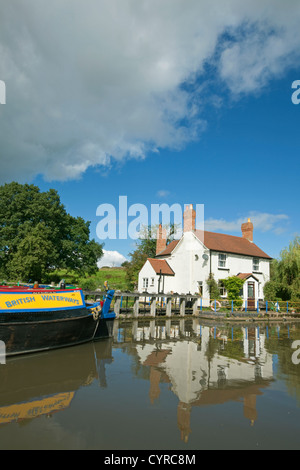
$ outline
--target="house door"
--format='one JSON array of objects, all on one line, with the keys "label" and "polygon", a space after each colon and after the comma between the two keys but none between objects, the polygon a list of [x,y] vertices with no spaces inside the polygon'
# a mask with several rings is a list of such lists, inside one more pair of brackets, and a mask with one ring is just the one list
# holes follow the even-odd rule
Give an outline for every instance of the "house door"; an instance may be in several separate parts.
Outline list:
[{"label": "house door", "polygon": [[255,283],[253,282],[248,282],[248,286],[247,287],[248,291],[247,302],[247,308],[250,310],[254,310],[255,308]]}]

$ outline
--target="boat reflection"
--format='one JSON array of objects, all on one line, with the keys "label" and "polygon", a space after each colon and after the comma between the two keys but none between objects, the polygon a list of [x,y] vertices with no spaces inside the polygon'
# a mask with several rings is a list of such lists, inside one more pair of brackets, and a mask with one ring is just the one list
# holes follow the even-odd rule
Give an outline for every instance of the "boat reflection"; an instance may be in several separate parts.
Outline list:
[{"label": "boat reflection", "polygon": [[95,380],[99,381],[100,387],[106,387],[105,365],[112,362],[112,340],[108,339],[97,343],[90,343],[85,345],[21,357],[8,359],[7,364],[1,368],[0,374],[1,378],[0,385],[0,425],[32,419],[45,415],[52,416],[53,413],[67,409],[70,405],[80,387],[87,386]]}]

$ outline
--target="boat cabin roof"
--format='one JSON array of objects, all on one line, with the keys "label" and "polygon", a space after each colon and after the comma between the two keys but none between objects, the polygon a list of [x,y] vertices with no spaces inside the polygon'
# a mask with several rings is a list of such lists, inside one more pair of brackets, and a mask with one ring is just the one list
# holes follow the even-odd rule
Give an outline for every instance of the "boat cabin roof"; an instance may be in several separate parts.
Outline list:
[{"label": "boat cabin roof", "polygon": [[77,290],[77,291],[82,290],[78,288],[66,289],[60,289],[59,287],[55,288],[45,287],[34,288],[29,286],[0,286],[0,293],[3,292],[5,293],[10,292],[22,293],[26,292],[45,293],[64,292],[72,290],[72,291]]}]

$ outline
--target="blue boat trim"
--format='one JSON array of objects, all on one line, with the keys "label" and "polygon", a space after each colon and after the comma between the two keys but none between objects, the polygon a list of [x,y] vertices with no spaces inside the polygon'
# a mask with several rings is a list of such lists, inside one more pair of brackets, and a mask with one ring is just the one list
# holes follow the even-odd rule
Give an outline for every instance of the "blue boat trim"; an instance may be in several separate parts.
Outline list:
[{"label": "blue boat trim", "polygon": [[[70,310],[75,310],[88,308],[84,306],[75,306],[73,307],[56,308],[38,309],[30,309],[30,312],[35,313],[50,312],[54,312]],[[20,309],[16,310],[10,309],[9,311],[7,310],[0,310],[0,314],[3,313],[8,313],[6,314],[13,313],[17,313],[21,314],[28,313],[28,310],[22,310]]]},{"label": "blue boat trim", "polygon": [[[113,337],[113,332],[114,322],[116,315],[111,309],[111,305],[115,291],[108,291],[101,311],[101,303],[99,302],[91,306],[87,305],[82,291],[80,290],[81,295],[73,298],[78,302],[83,301],[83,305],[67,305],[60,307],[63,302],[54,304],[56,306],[42,308],[43,303],[37,300],[38,304],[36,309],[29,308],[25,309],[19,303],[20,309],[16,309],[14,304],[10,307],[14,310],[0,309],[0,337],[6,346],[6,357],[45,351]],[[16,296],[16,301],[19,301],[18,294],[21,292],[16,289],[11,294]],[[9,304],[11,296],[9,296],[9,303],[6,296],[1,299]],[[35,291],[31,294],[27,290],[25,295],[39,294]],[[7,290],[2,290],[3,294],[9,294]]]},{"label": "blue boat trim", "polygon": [[[109,310],[111,305],[112,300],[114,296],[115,291],[113,290],[109,291],[108,290],[105,300],[101,313],[101,319],[112,319],[116,318],[116,314],[114,312],[110,312]],[[99,307],[100,307],[100,302],[97,302],[87,308],[89,309],[93,309]]]}]

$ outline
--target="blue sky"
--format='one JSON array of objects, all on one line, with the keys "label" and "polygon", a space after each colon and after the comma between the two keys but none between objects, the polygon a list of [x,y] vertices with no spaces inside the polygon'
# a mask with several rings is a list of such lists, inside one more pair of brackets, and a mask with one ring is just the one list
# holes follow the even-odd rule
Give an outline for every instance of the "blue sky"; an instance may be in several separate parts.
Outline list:
[{"label": "blue sky", "polygon": [[[44,191],[53,186],[57,189],[68,211],[73,215],[79,215],[91,221],[91,236],[97,239],[96,226],[101,219],[95,215],[98,205],[105,203],[112,204],[118,211],[119,205],[119,196],[128,196],[128,205],[139,203],[146,205],[150,213],[151,204],[184,204],[189,203],[205,205],[205,219],[224,222],[224,231],[219,226],[214,230],[240,236],[240,229],[234,230],[229,225],[233,223],[239,227],[237,220],[261,214],[261,221],[258,229],[254,233],[254,241],[271,256],[278,257],[281,249],[285,248],[299,231],[299,138],[300,108],[291,103],[291,83],[300,73],[300,69],[288,73],[282,80],[272,80],[258,96],[245,97],[237,103],[232,103],[210,114],[206,130],[202,133],[197,142],[191,143],[180,151],[160,150],[158,154],[149,154],[145,160],[130,160],[121,164],[113,164],[111,169],[103,175],[101,169],[89,169],[80,180],[60,183],[46,183],[39,178],[35,181]],[[105,250],[120,251],[126,258],[134,246],[134,241],[105,240]],[[275,216],[272,221],[270,215]]]},{"label": "blue sky", "polygon": [[[0,139],[2,143],[2,170],[1,184],[15,180],[37,184],[42,190],[57,189],[68,212],[91,222],[91,238],[97,239],[97,207],[105,202],[118,208],[119,196],[128,196],[128,205],[139,203],[149,207],[154,203],[204,204],[206,229],[240,235],[240,224],[250,216],[254,222],[254,242],[271,256],[276,257],[299,232],[299,145],[300,106],[292,103],[292,83],[300,78],[300,37],[299,30],[300,10],[294,2],[286,1],[284,12],[279,2],[245,2],[229,1],[226,11],[222,12],[222,2],[190,1],[188,9],[183,1],[166,2],[159,15],[153,2],[90,0],[86,3],[75,0],[73,22],[65,24],[60,18],[70,5],[68,0],[55,1],[43,8],[35,1],[29,0],[27,10],[21,16],[19,0],[15,0],[5,10],[0,22],[0,50],[5,52],[0,68],[0,79],[5,80],[7,88],[7,104],[0,107]],[[134,248],[134,240],[105,240],[105,251],[119,253],[126,257]],[[57,27],[55,36],[45,22],[49,15]],[[135,23],[135,34],[128,32],[129,21]],[[14,32],[28,46],[20,48]],[[122,19],[111,5],[124,10]],[[87,43],[77,42],[78,30]],[[13,21],[11,30],[7,28],[8,20]],[[119,264],[115,253],[110,258]],[[29,28],[20,29],[20,21]],[[102,9],[97,23],[99,4]]]}]

